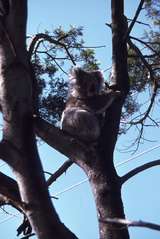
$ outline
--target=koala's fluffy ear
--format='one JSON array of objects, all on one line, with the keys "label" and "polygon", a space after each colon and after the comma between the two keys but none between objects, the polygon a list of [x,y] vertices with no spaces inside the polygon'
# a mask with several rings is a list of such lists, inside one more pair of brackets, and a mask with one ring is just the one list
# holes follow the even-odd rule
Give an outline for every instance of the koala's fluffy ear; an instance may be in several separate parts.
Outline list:
[{"label": "koala's fluffy ear", "polygon": [[70,74],[71,78],[77,78],[75,79],[79,80],[83,79],[83,77],[85,73],[85,72],[82,68],[78,67],[75,67],[71,69]]},{"label": "koala's fluffy ear", "polygon": [[95,70],[95,72],[94,70],[92,74],[94,75],[94,79],[95,77],[98,84],[99,84],[99,88],[102,88],[100,89],[105,88],[105,84],[104,79],[103,72],[99,70]]},{"label": "koala's fluffy ear", "polygon": [[103,81],[104,77],[102,71],[98,70],[96,70],[95,73],[97,77],[102,79]]}]

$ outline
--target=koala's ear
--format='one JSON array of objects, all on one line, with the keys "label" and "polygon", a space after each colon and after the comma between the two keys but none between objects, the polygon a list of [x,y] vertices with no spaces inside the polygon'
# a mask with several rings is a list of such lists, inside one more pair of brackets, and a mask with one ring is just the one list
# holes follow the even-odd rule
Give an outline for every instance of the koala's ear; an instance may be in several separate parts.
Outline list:
[{"label": "koala's ear", "polygon": [[103,82],[104,78],[102,71],[98,70],[96,71],[95,72],[96,77],[102,80]]},{"label": "koala's ear", "polygon": [[75,67],[71,69],[70,73],[71,77],[78,79],[82,78],[85,72],[82,68],[78,67]]}]

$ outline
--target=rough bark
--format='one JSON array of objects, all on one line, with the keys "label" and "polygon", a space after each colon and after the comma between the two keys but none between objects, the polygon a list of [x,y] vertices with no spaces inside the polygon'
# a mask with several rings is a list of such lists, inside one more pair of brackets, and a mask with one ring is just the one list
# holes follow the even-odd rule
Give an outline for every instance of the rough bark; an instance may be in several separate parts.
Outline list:
[{"label": "rough bark", "polygon": [[29,220],[33,228],[39,239],[45,238],[49,239],[76,238],[61,222],[53,206],[49,195],[37,149],[33,125],[33,107],[32,80],[28,60],[25,42],[26,38],[27,3],[27,0],[9,0],[9,10],[8,14],[1,18],[0,27],[0,100],[3,116],[3,139],[2,141],[6,148],[5,160],[12,168],[15,174],[22,202],[22,208]]},{"label": "rough bark", "polygon": [[[129,237],[127,227],[123,227],[119,224],[106,223],[106,218],[125,218],[122,200],[121,197],[121,180],[118,176],[114,167],[113,160],[113,154],[118,135],[121,113],[122,107],[126,96],[129,90],[129,84],[127,64],[127,49],[125,37],[127,30],[127,24],[126,19],[123,14],[123,1],[112,0],[112,40],[113,46],[112,50],[113,54],[112,79],[112,87],[121,91],[121,97],[114,102],[111,107],[107,110],[105,122],[100,139],[97,145],[88,145],[87,151],[78,145],[78,142],[64,135],[53,128],[52,131],[50,126],[41,120],[36,121],[36,131],[40,137],[41,137],[53,147],[74,160],[85,172],[89,179],[94,194],[98,217],[99,225],[100,239],[128,239]],[[56,143],[52,138],[52,132],[56,131]],[[65,145],[63,148],[60,142],[64,142],[65,139]],[[75,143],[76,148],[70,146],[74,146]]]},{"label": "rough bark", "polygon": [[105,220],[108,218],[125,218],[122,200],[121,197],[121,188],[120,179],[117,174],[114,167],[113,160],[113,154],[118,135],[121,113],[122,107],[126,96],[129,90],[129,82],[127,64],[127,49],[126,42],[124,39],[125,34],[127,31],[127,23],[126,19],[124,15],[124,11],[123,0],[115,1],[117,0],[112,0],[112,50],[112,87],[113,87],[121,91],[121,97],[115,101],[106,113],[106,117],[104,127],[100,138],[99,143],[95,149],[94,154],[92,153],[91,159],[80,165],[84,170],[89,178],[92,188],[95,199],[96,204],[99,223],[100,239],[128,239],[129,237],[127,227],[123,227],[119,225],[107,224]]},{"label": "rough bark", "polygon": [[[88,177],[91,184],[96,203],[100,233],[100,239],[129,239],[128,230],[118,224],[106,223],[108,218],[125,218],[121,196],[121,182],[115,170],[113,162],[113,154],[117,138],[119,127],[121,112],[124,100],[129,89],[127,65],[127,51],[124,36],[127,30],[126,23],[123,13],[123,0],[112,0],[112,23],[113,45],[113,57],[112,78],[113,86],[118,88],[121,92],[121,97],[114,102],[111,107],[107,110],[105,122],[99,142],[95,145],[88,145],[87,150],[84,145],[43,121],[37,118],[33,120],[32,116],[34,112],[32,92],[32,79],[29,66],[25,43],[26,34],[27,0],[10,0],[10,12],[0,24],[0,103],[2,108],[4,129],[3,127],[3,143],[5,150],[2,154],[5,160],[12,168],[16,176],[21,200],[21,208],[26,214],[31,224],[39,239],[45,238],[68,239],[76,238],[61,222],[52,205],[47,188],[35,141],[34,128],[34,122],[37,134],[53,147],[73,160],[84,170]],[[14,182],[4,177],[4,175],[0,175],[5,181],[6,185],[10,186],[17,190],[17,187]],[[9,195],[7,191],[3,193],[14,198],[15,194]],[[16,195],[19,201],[19,194]]]}]

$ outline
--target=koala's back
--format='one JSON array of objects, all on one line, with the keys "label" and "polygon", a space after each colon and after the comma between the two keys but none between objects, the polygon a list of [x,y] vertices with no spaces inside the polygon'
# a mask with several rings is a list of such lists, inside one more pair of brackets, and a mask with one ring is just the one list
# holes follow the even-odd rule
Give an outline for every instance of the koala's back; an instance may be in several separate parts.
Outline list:
[{"label": "koala's back", "polygon": [[76,107],[68,107],[70,108],[66,108],[63,112],[62,119],[62,129],[67,132],[73,136],[75,136],[81,140],[89,142],[94,141],[99,137],[100,133],[100,129],[97,117],[92,113],[84,109]]}]

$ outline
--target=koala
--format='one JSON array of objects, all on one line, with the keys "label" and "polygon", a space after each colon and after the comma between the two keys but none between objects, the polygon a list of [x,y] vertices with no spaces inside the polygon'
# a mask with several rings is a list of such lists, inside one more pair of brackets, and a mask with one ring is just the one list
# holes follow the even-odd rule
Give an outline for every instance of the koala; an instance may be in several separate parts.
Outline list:
[{"label": "koala", "polygon": [[61,128],[66,132],[74,137],[85,142],[92,142],[96,141],[99,137],[101,132],[102,124],[106,109],[111,105],[114,100],[121,92],[110,90],[108,86],[104,83],[104,79],[102,74],[99,70],[93,71],[86,71],[81,68],[77,67],[72,69],[69,80],[69,86],[68,99],[66,103],[66,106],[62,114],[61,121]]}]

